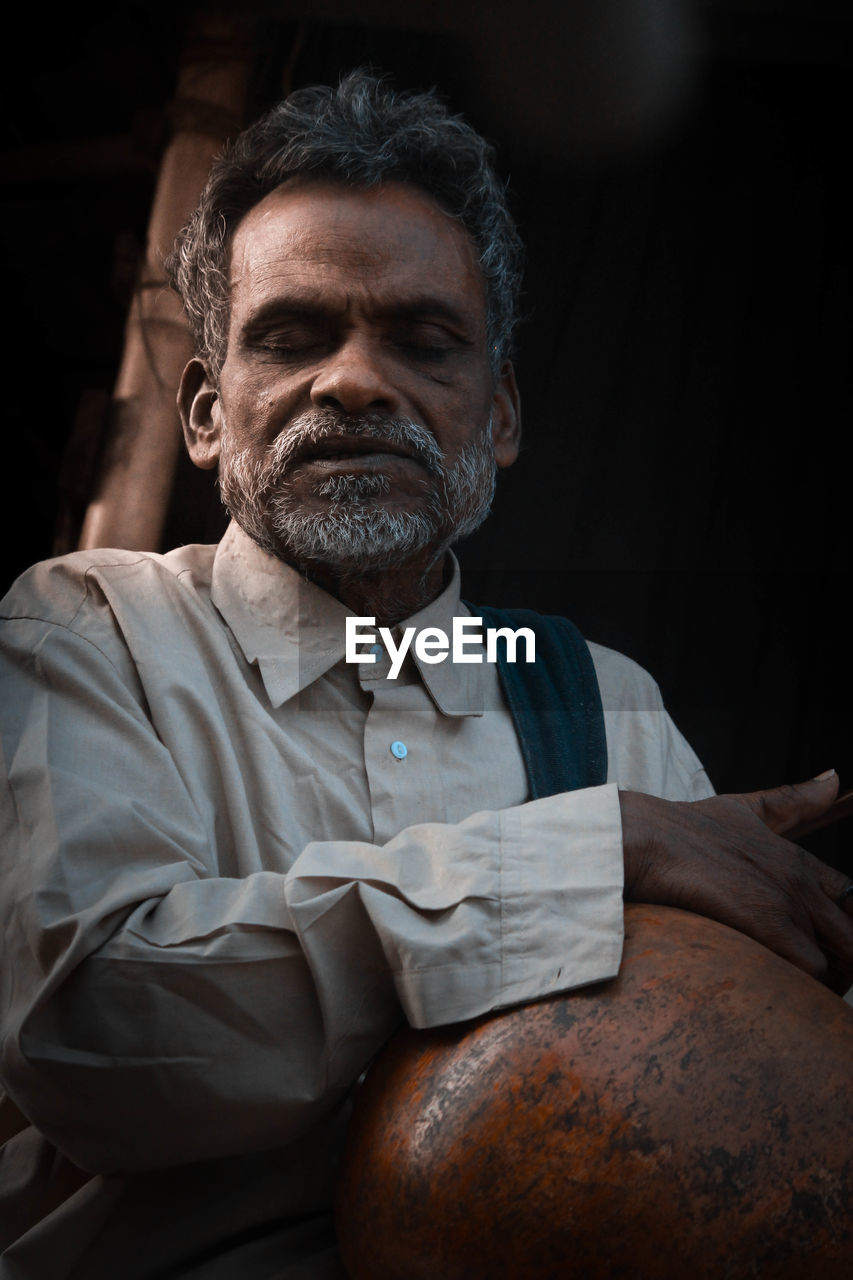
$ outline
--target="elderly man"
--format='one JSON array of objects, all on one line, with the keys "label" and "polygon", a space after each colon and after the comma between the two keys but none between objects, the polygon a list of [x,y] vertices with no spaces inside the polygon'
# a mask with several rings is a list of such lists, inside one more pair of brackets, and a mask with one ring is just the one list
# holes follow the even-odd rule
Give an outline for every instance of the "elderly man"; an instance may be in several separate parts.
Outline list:
[{"label": "elderly man", "polygon": [[[326,1277],[339,1274],[330,1214],[334,1167],[352,1084],[403,1019],[420,1026],[446,1023],[613,976],[620,962],[623,896],[690,907],[738,927],[818,976],[853,957],[846,879],[783,838],[821,819],[837,794],[834,774],[776,793],[715,797],[699,762],[669,720],[653,681],[625,657],[583,642],[569,623],[463,605],[452,544],[487,515],[498,469],[512,464],[519,445],[519,400],[509,356],[519,269],[518,242],[484,142],[431,95],[400,96],[359,72],[337,88],[298,92],[243,135],[217,166],[170,264],[198,344],[179,393],[188,450],[198,467],[216,468],[232,522],[219,547],[187,546],[165,554],[87,551],[34,567],[6,597],[4,612],[4,939],[4,1277],[154,1278]],[[438,642],[466,617],[531,635],[536,654],[484,649],[471,621],[455,654]],[[347,619],[360,619],[354,661]]]}]

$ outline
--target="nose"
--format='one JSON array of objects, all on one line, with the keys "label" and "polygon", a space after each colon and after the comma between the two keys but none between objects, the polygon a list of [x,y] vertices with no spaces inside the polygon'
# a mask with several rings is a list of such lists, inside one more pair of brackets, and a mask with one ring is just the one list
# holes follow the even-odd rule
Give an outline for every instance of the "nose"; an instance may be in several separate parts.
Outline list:
[{"label": "nose", "polygon": [[338,409],[346,413],[358,413],[369,409],[395,413],[400,409],[400,396],[388,375],[387,362],[375,345],[363,337],[355,335],[343,341],[325,360],[312,385],[311,398],[315,406]]}]

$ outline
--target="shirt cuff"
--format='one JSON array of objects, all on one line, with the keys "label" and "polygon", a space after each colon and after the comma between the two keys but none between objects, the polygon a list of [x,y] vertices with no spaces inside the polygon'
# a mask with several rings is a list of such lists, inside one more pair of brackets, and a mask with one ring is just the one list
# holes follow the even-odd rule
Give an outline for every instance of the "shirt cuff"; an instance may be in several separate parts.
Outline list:
[{"label": "shirt cuff", "polygon": [[617,785],[609,784],[539,799],[502,812],[502,1005],[514,1004],[615,977],[621,960],[623,937],[623,861],[621,815]]}]

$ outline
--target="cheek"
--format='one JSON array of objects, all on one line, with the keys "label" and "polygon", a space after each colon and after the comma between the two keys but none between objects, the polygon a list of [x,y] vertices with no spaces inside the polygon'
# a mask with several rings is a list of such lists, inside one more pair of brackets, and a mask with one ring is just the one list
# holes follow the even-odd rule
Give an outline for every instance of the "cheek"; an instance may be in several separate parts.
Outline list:
[{"label": "cheek", "polygon": [[447,405],[440,417],[434,420],[433,431],[442,449],[449,461],[454,461],[467,446],[480,446],[486,440],[491,450],[491,430],[492,404],[489,396],[476,397],[469,395],[460,397],[451,404]]},{"label": "cheek", "polygon": [[243,378],[238,382],[233,380],[222,397],[223,424],[242,445],[264,447],[286,427],[292,416],[292,396],[281,386],[270,386],[269,380]]}]

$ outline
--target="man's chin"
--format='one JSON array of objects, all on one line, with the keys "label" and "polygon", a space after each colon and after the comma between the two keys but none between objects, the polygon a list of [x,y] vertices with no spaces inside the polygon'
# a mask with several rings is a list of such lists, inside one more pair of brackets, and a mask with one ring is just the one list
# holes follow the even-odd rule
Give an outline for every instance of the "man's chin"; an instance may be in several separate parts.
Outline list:
[{"label": "man's chin", "polygon": [[432,513],[401,510],[379,503],[367,505],[349,505],[328,511],[276,511],[265,523],[265,537],[262,544],[280,558],[301,568],[318,566],[340,573],[373,573],[404,566],[414,559],[431,558],[431,553],[440,554],[444,547],[441,524]]}]

